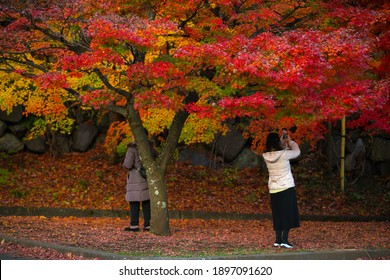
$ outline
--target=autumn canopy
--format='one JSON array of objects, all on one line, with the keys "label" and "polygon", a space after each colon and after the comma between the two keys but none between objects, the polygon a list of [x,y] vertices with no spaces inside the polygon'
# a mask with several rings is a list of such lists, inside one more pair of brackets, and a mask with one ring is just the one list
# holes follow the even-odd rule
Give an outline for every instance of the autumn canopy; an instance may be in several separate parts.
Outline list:
[{"label": "autumn canopy", "polygon": [[[35,125],[30,133],[37,135],[47,129],[68,132],[73,128],[73,122],[68,113],[73,108],[110,110],[119,113],[126,119],[131,131],[122,127],[139,145],[141,156],[147,168],[152,196],[153,231],[158,234],[169,234],[164,177],[167,165],[178,143],[211,142],[215,133],[226,130],[225,123],[234,119],[245,124],[245,135],[254,139],[252,148],[261,150],[264,136],[269,130],[295,126],[295,139],[313,140],[322,137],[325,132],[324,123],[334,123],[347,115],[349,128],[359,127],[371,132],[390,131],[389,81],[390,5],[385,1],[352,0],[340,1],[285,0],[279,1],[247,0],[194,0],[188,1],[162,0],[103,0],[0,0],[0,109],[10,111],[17,105],[24,105],[26,115],[35,116]],[[153,160],[143,127],[155,135],[168,130],[158,158]]]}]

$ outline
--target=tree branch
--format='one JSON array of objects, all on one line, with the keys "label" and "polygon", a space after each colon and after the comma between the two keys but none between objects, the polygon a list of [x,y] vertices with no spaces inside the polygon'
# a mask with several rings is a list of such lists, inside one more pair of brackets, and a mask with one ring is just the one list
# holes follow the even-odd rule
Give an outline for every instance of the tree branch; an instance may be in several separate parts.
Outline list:
[{"label": "tree branch", "polygon": [[[8,57],[4,57],[0,59],[0,63],[2,64],[6,62],[14,62],[14,63],[23,65],[31,67],[39,70],[45,73],[49,70],[45,69],[47,68],[40,65],[34,63],[26,58],[25,61],[23,61],[19,59]],[[8,65],[14,69],[14,67],[13,67],[8,64]]]},{"label": "tree branch", "polygon": [[[164,169],[164,173],[166,167],[171,159],[171,157],[174,153],[177,146],[182,129],[189,115],[189,114],[185,109],[178,111],[175,115],[170,127],[168,136],[163,147],[159,160],[159,164],[160,168]],[[191,102],[196,102],[199,98],[198,94],[192,91],[187,94],[183,101],[183,104],[187,104]]]},{"label": "tree branch", "polygon": [[89,38],[87,38],[83,32],[80,33],[82,41],[78,42],[74,42],[72,43],[65,39],[64,35],[60,33],[56,32],[53,31],[48,28],[43,28],[37,25],[35,20],[31,14],[27,13],[26,12],[26,16],[30,22],[33,28],[41,32],[45,35],[52,39],[61,43],[69,49],[77,54],[81,54],[87,51],[91,50],[89,46],[90,41]]},{"label": "tree branch", "polygon": [[108,104],[106,108],[107,109],[110,111],[117,113],[121,115],[127,119],[128,117],[128,113],[126,109],[122,107],[116,106],[112,104]]},{"label": "tree branch", "polygon": [[132,94],[127,91],[124,90],[113,86],[109,81],[108,79],[99,69],[95,68],[94,70],[93,68],[93,72],[97,74],[99,78],[107,88],[114,91],[119,94],[123,96],[128,100],[131,98]]}]

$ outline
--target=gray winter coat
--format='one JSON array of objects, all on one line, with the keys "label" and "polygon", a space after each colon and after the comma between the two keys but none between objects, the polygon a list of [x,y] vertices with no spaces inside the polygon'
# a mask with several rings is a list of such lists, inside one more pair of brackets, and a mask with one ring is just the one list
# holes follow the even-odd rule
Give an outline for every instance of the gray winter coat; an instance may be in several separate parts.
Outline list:
[{"label": "gray winter coat", "polygon": [[144,201],[150,199],[147,181],[140,175],[138,171],[141,165],[141,163],[138,152],[135,145],[129,147],[122,165],[128,170],[126,190],[126,201]]}]

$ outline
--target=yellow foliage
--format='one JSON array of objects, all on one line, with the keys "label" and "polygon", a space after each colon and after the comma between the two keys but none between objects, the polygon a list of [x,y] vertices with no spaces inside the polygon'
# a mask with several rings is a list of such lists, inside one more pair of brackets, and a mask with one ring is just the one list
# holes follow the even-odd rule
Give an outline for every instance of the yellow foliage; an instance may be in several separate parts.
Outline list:
[{"label": "yellow foliage", "polygon": [[214,140],[215,136],[218,132],[222,132],[224,135],[229,129],[224,125],[223,125],[219,119],[198,118],[195,114],[191,114],[187,120],[183,129],[180,137],[180,141],[184,142],[185,144],[202,143],[210,143]]},{"label": "yellow foliage", "polygon": [[[200,118],[193,114],[192,113],[187,120],[182,131],[179,141],[186,144],[201,143],[211,143],[215,137],[215,134],[220,133],[224,134],[227,133],[228,129],[218,118],[208,119],[210,118]],[[175,114],[175,111],[163,108],[152,108],[154,109],[140,110],[141,117],[144,126],[148,131],[150,136],[153,135],[158,135],[170,127]],[[128,122],[115,122],[110,125],[104,145],[106,152],[109,154],[116,151],[119,146],[134,141],[134,139],[130,128]]]},{"label": "yellow foliage", "polygon": [[14,73],[10,73],[0,72],[0,109],[11,113],[13,108],[18,105],[23,105],[28,96],[32,94],[34,90],[34,85],[28,80],[23,78],[18,74]]},{"label": "yellow foliage", "polygon": [[148,51],[145,57],[145,62],[146,64],[154,62],[157,57],[158,59],[161,55],[166,54],[168,44],[172,49],[176,49],[189,45],[198,45],[199,43],[190,38],[182,36],[179,35],[181,34],[174,34],[176,35],[170,34],[174,36],[159,36],[157,37],[157,41],[155,45],[153,51],[152,49]]},{"label": "yellow foliage", "polygon": [[144,126],[148,131],[150,135],[156,135],[164,131],[164,130],[169,128],[172,122],[175,112],[171,110],[164,108],[153,108],[145,110],[140,110],[141,117],[143,121]]},{"label": "yellow foliage", "polygon": [[75,122],[67,116],[68,110],[64,104],[69,101],[73,101],[76,99],[66,91],[62,89],[57,89],[51,88],[44,91],[38,89],[37,85],[33,81],[22,76],[16,73],[8,73],[0,72],[0,109],[8,112],[8,113],[12,112],[13,107],[20,105],[24,106],[24,114],[39,117],[34,122],[26,138],[30,139],[36,136],[43,134],[48,126],[53,130],[63,133],[70,133]]}]

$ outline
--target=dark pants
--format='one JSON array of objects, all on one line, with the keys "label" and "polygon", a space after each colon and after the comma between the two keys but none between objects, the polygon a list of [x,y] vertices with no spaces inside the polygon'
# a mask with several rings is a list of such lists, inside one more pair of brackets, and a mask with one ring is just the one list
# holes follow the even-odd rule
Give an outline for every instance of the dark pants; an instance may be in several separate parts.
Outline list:
[{"label": "dark pants", "polygon": [[289,243],[288,240],[289,230],[275,230],[276,239],[275,243]]},{"label": "dark pants", "polygon": [[[136,201],[128,203],[130,204],[130,227],[133,228],[138,228],[139,224],[139,218],[141,202]],[[150,204],[150,200],[145,200],[147,201],[142,201],[142,209],[144,220],[144,228],[146,228],[150,226],[151,215]]]}]

